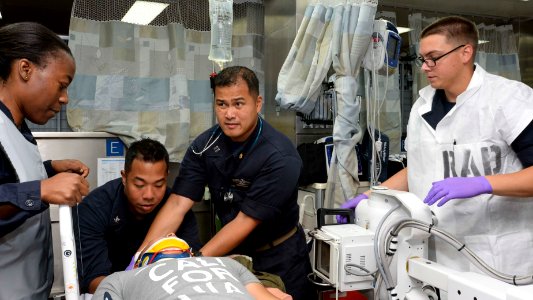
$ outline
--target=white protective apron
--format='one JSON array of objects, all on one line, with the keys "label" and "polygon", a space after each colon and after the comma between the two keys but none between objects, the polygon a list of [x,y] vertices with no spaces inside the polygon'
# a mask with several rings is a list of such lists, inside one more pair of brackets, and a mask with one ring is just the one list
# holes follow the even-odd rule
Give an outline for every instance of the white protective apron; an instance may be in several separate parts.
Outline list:
[{"label": "white protective apron", "polygon": [[[48,299],[53,281],[53,254],[49,209],[30,218],[15,230],[0,238],[0,299],[7,299],[11,300],[20,299]],[[13,123],[4,113],[0,112],[0,142],[12,164],[21,182],[43,179],[47,177],[39,151],[37,146],[26,140]]]},{"label": "white protective apron", "polygon": [[[513,139],[530,123],[533,116],[533,104],[526,101],[509,101],[505,104],[500,103],[513,98],[512,92],[506,92],[502,86],[509,85],[509,81],[503,82],[501,78],[486,73],[481,67],[477,66],[475,74],[466,90],[458,97],[456,106],[440,121],[435,131],[421,116],[431,110],[434,89],[429,87],[421,90],[420,96],[411,113],[408,128],[408,189],[423,200],[429,191],[433,182],[449,177],[468,177],[517,172],[522,169],[521,163],[510,146]],[[495,196],[487,194],[468,199],[451,200],[440,208],[435,205],[431,207],[438,220],[437,227],[451,233],[490,265],[500,271],[508,274],[525,275],[533,273],[533,259],[530,254],[533,247],[533,199]],[[436,237],[434,250],[430,248],[430,254],[435,255],[437,262],[453,269],[464,271],[476,271],[475,267],[468,262],[464,256]],[[508,89],[517,93],[525,91],[516,85]],[[511,116],[512,112],[517,112],[515,116]],[[486,85],[494,86],[488,89]]]}]

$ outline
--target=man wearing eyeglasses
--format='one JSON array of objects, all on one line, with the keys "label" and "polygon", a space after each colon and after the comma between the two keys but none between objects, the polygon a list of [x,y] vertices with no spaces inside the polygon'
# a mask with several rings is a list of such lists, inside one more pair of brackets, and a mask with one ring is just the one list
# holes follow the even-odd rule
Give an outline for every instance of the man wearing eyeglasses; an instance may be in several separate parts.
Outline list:
[{"label": "man wearing eyeglasses", "polygon": [[[504,273],[524,275],[533,273],[533,259],[529,258],[533,243],[533,109],[533,90],[525,84],[488,73],[480,66],[474,63],[478,42],[478,35],[475,23],[460,17],[446,17],[435,22],[423,30],[420,41],[420,55],[416,61],[426,75],[430,85],[420,90],[419,96],[410,113],[407,144],[408,167],[381,184],[392,189],[409,191],[415,194],[431,207],[438,220],[438,227],[451,233],[491,266]],[[471,265],[457,250],[437,239],[434,248],[430,247],[430,257],[439,263],[458,270],[471,271]],[[342,207],[354,207],[359,200],[355,198],[345,203]],[[367,197],[360,195],[359,199]]]}]

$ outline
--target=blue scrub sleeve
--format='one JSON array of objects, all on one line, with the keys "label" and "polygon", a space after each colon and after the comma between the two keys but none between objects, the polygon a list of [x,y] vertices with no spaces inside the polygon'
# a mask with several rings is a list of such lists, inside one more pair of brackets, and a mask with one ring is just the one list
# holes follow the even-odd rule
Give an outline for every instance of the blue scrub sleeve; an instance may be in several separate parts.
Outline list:
[{"label": "blue scrub sleeve", "polygon": [[45,210],[49,207],[48,203],[41,202],[40,195],[40,181],[28,181],[30,182],[18,183],[9,183],[0,185],[0,204],[9,203],[19,208],[19,212],[7,219],[0,219],[0,237],[12,231],[22,224],[27,219]]},{"label": "blue scrub sleeve", "polygon": [[529,123],[529,124],[512,143],[511,146],[517,155],[523,166],[525,168],[533,166],[533,121]]}]

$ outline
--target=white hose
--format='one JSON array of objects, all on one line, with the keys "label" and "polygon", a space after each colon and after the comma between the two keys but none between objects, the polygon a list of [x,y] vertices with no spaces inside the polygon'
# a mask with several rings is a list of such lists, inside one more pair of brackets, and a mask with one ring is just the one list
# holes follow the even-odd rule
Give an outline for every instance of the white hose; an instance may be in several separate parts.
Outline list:
[{"label": "white hose", "polygon": [[414,220],[401,220],[394,224],[394,228],[390,234],[394,236],[398,234],[400,230],[406,227],[415,228],[429,233],[439,238],[455,248],[469,260],[473,264],[484,273],[491,277],[512,285],[526,285],[533,284],[533,274],[527,275],[511,275],[500,272],[491,267],[479,257],[463,243],[458,240],[449,233],[432,225]]}]

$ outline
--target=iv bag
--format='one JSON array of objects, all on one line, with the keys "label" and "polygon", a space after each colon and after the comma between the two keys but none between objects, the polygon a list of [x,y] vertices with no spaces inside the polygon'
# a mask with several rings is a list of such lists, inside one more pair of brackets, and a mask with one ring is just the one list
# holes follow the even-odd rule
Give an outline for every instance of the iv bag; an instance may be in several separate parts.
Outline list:
[{"label": "iv bag", "polygon": [[233,15],[233,0],[209,0],[209,13],[211,25],[211,40],[210,51],[208,59],[215,62],[222,68],[223,62],[228,62],[232,60],[231,50]]}]

